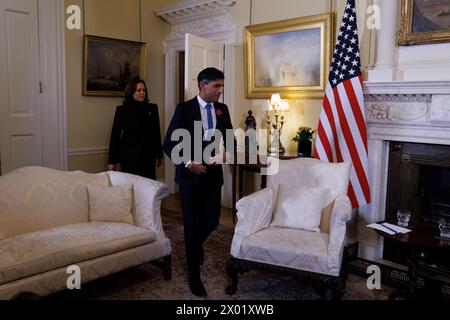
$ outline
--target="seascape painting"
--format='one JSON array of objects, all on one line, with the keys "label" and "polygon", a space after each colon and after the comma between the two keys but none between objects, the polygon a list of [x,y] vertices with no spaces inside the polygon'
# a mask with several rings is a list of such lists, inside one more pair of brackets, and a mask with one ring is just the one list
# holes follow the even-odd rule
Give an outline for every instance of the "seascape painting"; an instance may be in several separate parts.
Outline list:
[{"label": "seascape painting", "polygon": [[450,0],[402,0],[401,5],[401,19],[400,28],[398,34],[398,44],[407,46],[416,45],[421,45],[446,42],[450,42]]},{"label": "seascape painting", "polygon": [[84,95],[121,96],[123,96],[123,92],[128,81],[132,78],[136,76],[144,77],[145,49],[145,44],[139,42],[135,42],[105,38],[90,36],[85,36],[85,58],[83,83],[84,81],[83,92]]},{"label": "seascape painting", "polygon": [[424,32],[437,31],[446,29],[450,30],[450,0],[415,0],[413,10],[413,32]]}]

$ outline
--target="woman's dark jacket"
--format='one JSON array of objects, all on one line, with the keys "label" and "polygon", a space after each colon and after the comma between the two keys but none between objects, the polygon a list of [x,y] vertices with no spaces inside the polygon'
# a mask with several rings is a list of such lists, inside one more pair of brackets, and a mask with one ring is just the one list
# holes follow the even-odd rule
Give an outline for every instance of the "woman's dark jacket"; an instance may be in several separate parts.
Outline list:
[{"label": "woman's dark jacket", "polygon": [[118,106],[116,109],[111,135],[109,150],[109,157],[108,164],[114,164],[119,163],[128,167],[133,167],[138,166],[143,163],[148,163],[147,161],[154,163],[154,160],[163,158],[158,109],[156,104],[136,102],[128,105]]}]

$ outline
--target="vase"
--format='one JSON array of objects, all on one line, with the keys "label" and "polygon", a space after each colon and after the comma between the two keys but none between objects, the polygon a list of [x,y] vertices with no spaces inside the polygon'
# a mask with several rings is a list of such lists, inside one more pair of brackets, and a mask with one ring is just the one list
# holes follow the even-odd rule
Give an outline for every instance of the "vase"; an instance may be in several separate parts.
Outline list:
[{"label": "vase", "polygon": [[312,149],[312,141],[299,141],[298,144],[298,156],[301,157],[311,157]]}]

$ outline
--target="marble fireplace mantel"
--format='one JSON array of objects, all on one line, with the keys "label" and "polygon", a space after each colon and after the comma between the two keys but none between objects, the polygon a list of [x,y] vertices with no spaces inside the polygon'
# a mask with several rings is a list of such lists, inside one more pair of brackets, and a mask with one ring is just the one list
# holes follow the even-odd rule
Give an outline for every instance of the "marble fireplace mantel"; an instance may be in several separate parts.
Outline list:
[{"label": "marble fireplace mantel", "polygon": [[371,189],[372,200],[371,204],[358,210],[358,222],[357,237],[360,242],[360,257],[375,261],[382,258],[383,244],[383,239],[374,232],[368,232],[367,224],[384,219],[386,207],[387,179],[389,151],[389,141],[398,141],[450,145],[450,81],[403,82],[398,80],[391,82],[364,82],[364,89],[369,155],[369,177]]}]

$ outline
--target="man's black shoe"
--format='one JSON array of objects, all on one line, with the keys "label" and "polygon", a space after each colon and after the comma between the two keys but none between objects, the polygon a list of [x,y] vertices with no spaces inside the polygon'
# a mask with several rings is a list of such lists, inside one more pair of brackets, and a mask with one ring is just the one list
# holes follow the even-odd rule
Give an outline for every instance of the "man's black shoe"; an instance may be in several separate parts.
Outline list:
[{"label": "man's black shoe", "polygon": [[200,276],[190,276],[189,281],[189,286],[190,290],[192,293],[193,294],[200,297],[204,297],[207,296],[207,293],[205,288],[201,280]]}]

